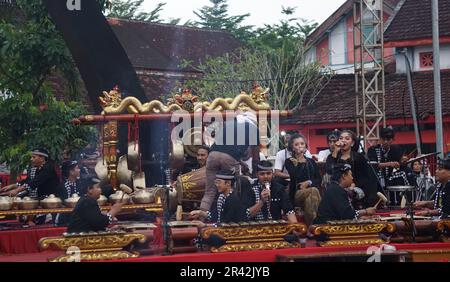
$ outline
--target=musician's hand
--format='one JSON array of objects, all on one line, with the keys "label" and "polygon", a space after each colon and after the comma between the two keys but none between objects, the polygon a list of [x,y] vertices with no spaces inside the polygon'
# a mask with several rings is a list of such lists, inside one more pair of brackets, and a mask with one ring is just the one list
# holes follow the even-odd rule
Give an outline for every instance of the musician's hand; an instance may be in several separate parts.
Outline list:
[{"label": "musician's hand", "polygon": [[377,210],[373,207],[368,207],[370,208],[365,209],[366,213],[366,215],[375,215],[376,211]]},{"label": "musician's hand", "polygon": [[427,209],[423,210],[421,210],[414,213],[415,215],[420,216],[430,216],[431,210]]},{"label": "musician's hand", "polygon": [[429,201],[417,201],[413,203],[413,208],[422,208],[427,206],[428,202]]},{"label": "musician's hand", "polygon": [[205,211],[199,210],[194,210],[189,213],[189,218],[192,219],[206,218],[207,217],[207,213]]},{"label": "musician's hand", "polygon": [[109,212],[110,213],[112,217],[114,217],[121,211],[123,206],[125,203],[121,201],[119,201],[115,203],[111,208]]},{"label": "musician's hand", "polygon": [[270,190],[266,188],[261,192],[261,199],[263,202],[267,202],[269,200],[270,196]]},{"label": "musician's hand", "polygon": [[207,226],[207,224],[199,220],[192,220],[191,222],[194,224],[196,224],[197,228],[203,228]]},{"label": "musician's hand", "polygon": [[298,187],[300,190],[308,188],[310,185],[309,181],[305,181],[300,183],[299,182]]},{"label": "musician's hand", "polygon": [[22,191],[21,189],[17,188],[12,190],[11,190],[7,192],[5,192],[5,194],[11,197],[15,197],[20,191]]},{"label": "musician's hand", "polygon": [[399,168],[400,167],[400,163],[398,162],[390,162],[390,166],[394,168]]}]

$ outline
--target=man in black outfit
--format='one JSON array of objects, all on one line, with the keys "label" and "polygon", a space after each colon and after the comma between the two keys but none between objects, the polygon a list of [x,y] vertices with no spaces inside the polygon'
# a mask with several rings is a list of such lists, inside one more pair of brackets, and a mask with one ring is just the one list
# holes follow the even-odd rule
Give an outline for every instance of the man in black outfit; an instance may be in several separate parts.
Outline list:
[{"label": "man in black outfit", "polygon": [[340,163],[333,165],[331,181],[326,190],[318,209],[318,215],[314,222],[316,224],[324,224],[328,221],[357,219],[361,216],[371,215],[375,214],[375,208],[372,207],[356,211],[352,205],[345,188],[349,187],[353,182],[351,167],[349,164],[343,164]]},{"label": "man in black outfit", "polygon": [[49,155],[48,151],[42,148],[37,148],[32,151],[31,162],[31,166],[28,170],[26,179],[16,184],[15,188],[9,192],[9,196],[16,196],[19,192],[21,195],[28,194],[30,198],[42,200],[51,194],[59,194],[57,189],[59,182],[57,174],[54,167],[48,161]]},{"label": "man in black outfit", "polygon": [[72,216],[67,231],[69,233],[92,232],[103,231],[113,220],[116,215],[121,211],[123,204],[122,202],[115,203],[111,208],[108,213],[104,214],[101,211],[97,201],[101,194],[101,189],[99,185],[100,181],[95,178],[91,178],[87,181],[84,193],[85,193],[78,201],[72,213]]},{"label": "man in black outfit", "polygon": [[230,223],[232,222],[236,223],[248,220],[246,219],[245,208],[242,204],[237,193],[234,188],[235,184],[235,175],[233,171],[227,170],[221,170],[216,173],[215,185],[219,193],[218,193],[210,211],[199,210],[195,210],[190,213],[191,219],[205,219],[210,222],[217,223]]},{"label": "man in black outfit", "polygon": [[380,129],[380,140],[379,144],[371,147],[368,151],[368,158],[371,164],[376,164],[377,173],[381,186],[383,189],[389,186],[407,186],[414,185],[414,178],[408,178],[408,168],[402,159],[404,152],[398,145],[391,145],[395,137],[394,130],[390,127]]},{"label": "man in black outfit", "polygon": [[438,161],[438,166],[436,172],[436,179],[439,184],[436,190],[434,201],[419,201],[414,203],[414,208],[425,208],[424,210],[416,212],[415,215],[430,216],[438,216],[441,218],[446,218],[450,217],[450,159],[446,157],[446,159]]},{"label": "man in black outfit", "polygon": [[242,201],[245,207],[248,207],[246,211],[248,219],[253,221],[264,220],[281,220],[283,214],[287,216],[288,221],[291,223],[297,223],[297,219],[293,208],[283,186],[277,182],[273,180],[273,165],[268,161],[260,161],[257,166],[257,181],[251,185],[250,189],[243,190],[242,195]]}]

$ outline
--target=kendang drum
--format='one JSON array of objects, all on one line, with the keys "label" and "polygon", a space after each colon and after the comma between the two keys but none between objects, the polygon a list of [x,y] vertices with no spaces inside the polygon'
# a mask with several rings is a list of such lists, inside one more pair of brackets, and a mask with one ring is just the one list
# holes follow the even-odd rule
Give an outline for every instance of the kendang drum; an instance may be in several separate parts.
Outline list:
[{"label": "kendang drum", "polygon": [[184,211],[189,211],[198,208],[203,197],[205,189],[206,183],[206,166],[199,169],[179,176],[178,176],[176,184],[177,197],[179,205],[182,205]]},{"label": "kendang drum", "polygon": [[388,201],[391,206],[400,206],[403,196],[405,197],[406,201],[407,202],[411,203],[415,201],[416,200],[417,192],[415,187],[413,186],[404,186],[398,185],[400,186],[387,186],[386,189],[388,193],[387,194]]}]

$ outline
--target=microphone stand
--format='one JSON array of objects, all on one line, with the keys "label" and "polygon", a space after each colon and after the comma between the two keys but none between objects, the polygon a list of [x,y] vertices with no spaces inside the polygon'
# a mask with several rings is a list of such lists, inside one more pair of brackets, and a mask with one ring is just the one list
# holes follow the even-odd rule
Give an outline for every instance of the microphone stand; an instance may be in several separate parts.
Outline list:
[{"label": "microphone stand", "polygon": [[167,185],[157,185],[158,188],[160,188],[164,189],[166,199],[165,201],[165,205],[163,208],[163,220],[162,224],[163,232],[163,238],[165,246],[165,250],[163,254],[164,255],[170,255],[170,232],[169,228],[170,210],[170,201],[169,196],[171,186]]},{"label": "microphone stand", "polygon": [[[417,232],[415,224],[414,215],[413,203],[412,202],[408,197],[409,196],[405,193],[407,192],[405,191],[401,193],[402,195],[401,197],[405,196],[407,200],[407,206],[406,215],[410,217],[409,221],[411,225],[412,240],[415,244],[416,240],[416,236]],[[412,195],[411,196],[412,198]]]}]

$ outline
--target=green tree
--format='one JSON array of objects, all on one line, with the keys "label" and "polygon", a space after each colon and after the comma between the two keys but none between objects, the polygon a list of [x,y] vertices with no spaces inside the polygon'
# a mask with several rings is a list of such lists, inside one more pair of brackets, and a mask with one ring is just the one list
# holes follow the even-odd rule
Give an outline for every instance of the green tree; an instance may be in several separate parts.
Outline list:
[{"label": "green tree", "polygon": [[252,36],[252,31],[251,33],[252,26],[248,25],[243,25],[243,21],[251,14],[247,13],[242,15],[236,15],[232,16],[228,15],[228,7],[227,0],[209,0],[213,6],[204,6],[200,9],[198,11],[194,11],[194,13],[200,20],[193,22],[193,25],[203,28],[206,28],[218,30],[223,30],[227,31],[231,33],[237,38],[246,43],[247,43]]},{"label": "green tree", "polygon": [[[155,8],[151,12],[146,12],[140,11],[144,0],[113,0],[106,4],[106,13],[107,17],[111,17],[125,19],[129,19],[150,22],[159,23],[163,21],[160,18],[160,13],[163,9],[163,7],[167,4],[162,2],[157,4]],[[172,23],[178,23],[180,19],[173,19],[169,21]]]},{"label": "green tree", "polygon": [[0,24],[0,163],[5,162],[10,168],[13,175],[24,168],[29,162],[29,150],[36,146],[46,147],[50,152],[51,159],[59,160],[66,146],[75,151],[83,147],[95,136],[93,127],[76,127],[70,123],[71,119],[85,112],[83,106],[78,102],[68,102],[56,101],[48,78],[57,76],[61,83],[69,85],[67,93],[73,99],[79,99],[81,90],[79,75],[69,52],[61,36],[50,19],[46,10],[40,0],[16,0],[15,10],[2,18]]},{"label": "green tree", "polygon": [[252,44],[255,48],[268,48],[272,49],[285,48],[292,48],[296,45],[298,41],[304,42],[307,36],[317,27],[317,23],[311,22],[301,18],[293,17],[291,16],[295,13],[296,7],[283,7],[281,12],[286,18],[275,24],[269,25],[267,24],[255,31],[256,35],[253,39]]}]

